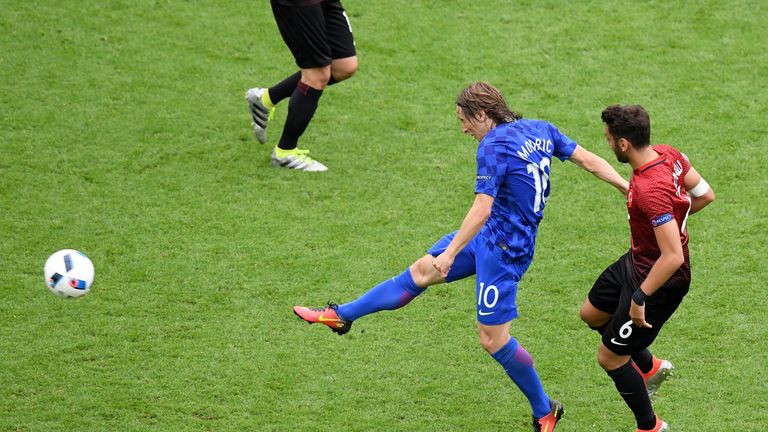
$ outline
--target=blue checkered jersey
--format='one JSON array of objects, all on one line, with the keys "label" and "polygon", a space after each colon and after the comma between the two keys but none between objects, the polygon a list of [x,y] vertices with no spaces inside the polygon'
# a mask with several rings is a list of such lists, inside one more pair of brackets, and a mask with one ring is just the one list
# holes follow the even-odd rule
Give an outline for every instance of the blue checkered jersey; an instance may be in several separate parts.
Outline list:
[{"label": "blue checkered jersey", "polygon": [[475,192],[493,196],[494,202],[489,219],[479,233],[493,250],[495,255],[506,262],[533,258],[538,225],[543,216],[543,211],[551,191],[550,170],[553,155],[562,161],[570,157],[576,147],[576,143],[561,133],[553,124],[538,120],[523,119],[499,125],[487,133],[479,144],[477,154],[477,174]]}]

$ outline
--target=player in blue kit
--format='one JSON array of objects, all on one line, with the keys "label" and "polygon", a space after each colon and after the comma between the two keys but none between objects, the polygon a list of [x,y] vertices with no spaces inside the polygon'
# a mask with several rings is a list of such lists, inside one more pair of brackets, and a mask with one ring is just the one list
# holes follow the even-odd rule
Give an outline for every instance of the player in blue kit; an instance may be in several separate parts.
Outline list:
[{"label": "player in blue kit", "polygon": [[517,285],[533,259],[536,234],[551,188],[550,176],[552,159],[570,160],[626,194],[628,183],[605,160],[579,146],[549,122],[525,119],[510,110],[499,91],[488,83],[476,82],[464,89],[457,98],[456,110],[463,131],[478,140],[475,199],[458,231],[448,234],[433,245],[426,255],[417,260],[401,274],[379,284],[352,302],[340,305],[332,304],[320,308],[294,307],[294,312],[308,323],[323,323],[340,335],[350,331],[352,322],[371,313],[403,307],[432,285],[459,280],[476,274],[476,289],[478,330],[482,346],[502,367],[529,400],[533,414],[533,430],[551,432],[564,412],[563,405],[547,396],[533,364],[533,359],[509,332],[512,320],[518,316],[516,303]]}]

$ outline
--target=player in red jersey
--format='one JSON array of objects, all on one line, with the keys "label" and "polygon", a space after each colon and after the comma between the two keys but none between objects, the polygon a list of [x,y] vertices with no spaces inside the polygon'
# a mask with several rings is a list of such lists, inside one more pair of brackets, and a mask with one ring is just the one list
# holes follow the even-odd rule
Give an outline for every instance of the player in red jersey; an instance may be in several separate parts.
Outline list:
[{"label": "player in red jersey", "polygon": [[689,162],[687,157],[669,145],[650,145],[650,121],[647,112],[640,106],[611,105],[602,112],[606,138],[619,161],[633,167],[627,199],[631,241],[631,250],[606,269],[595,282],[580,312],[581,317],[589,326],[602,334],[597,361],[613,380],[618,391],[634,414],[639,432],[662,432],[668,430],[668,425],[657,417],[652,407],[650,398],[671,369],[671,362],[655,358],[648,349],[663,325],[675,311],[688,291],[690,280],[690,267],[686,221],[689,215],[699,211],[714,200],[714,192]]}]

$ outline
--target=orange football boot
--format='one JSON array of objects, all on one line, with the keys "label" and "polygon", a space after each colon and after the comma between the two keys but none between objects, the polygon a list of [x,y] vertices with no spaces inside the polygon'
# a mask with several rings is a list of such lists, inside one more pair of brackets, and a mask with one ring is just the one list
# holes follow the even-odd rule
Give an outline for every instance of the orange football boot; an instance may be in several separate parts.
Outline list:
[{"label": "orange football boot", "polygon": [[665,432],[669,431],[669,427],[667,423],[658,418],[658,415],[656,418],[656,424],[654,428],[650,430],[648,430],[636,429],[637,432]]},{"label": "orange football boot", "polygon": [[351,329],[352,321],[343,320],[336,312],[338,306],[330,302],[327,307],[313,308],[309,308],[301,306],[294,306],[293,310],[295,314],[305,321],[311,324],[316,323],[320,323],[324,324],[337,334],[342,335],[346,333]]},{"label": "orange football boot", "polygon": [[534,432],[553,432],[557,423],[564,413],[564,407],[560,402],[550,398],[550,404],[551,408],[550,413],[545,416],[537,419],[534,416],[532,424]]}]

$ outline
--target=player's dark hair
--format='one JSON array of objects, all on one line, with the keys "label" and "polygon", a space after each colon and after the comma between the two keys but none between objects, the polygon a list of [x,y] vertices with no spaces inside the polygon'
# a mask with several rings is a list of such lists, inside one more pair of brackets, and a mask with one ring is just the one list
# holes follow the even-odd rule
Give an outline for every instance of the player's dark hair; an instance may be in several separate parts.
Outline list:
[{"label": "player's dark hair", "polygon": [[650,145],[650,135],[651,131],[649,115],[641,105],[611,105],[604,109],[601,115],[603,122],[607,125],[609,133],[617,140],[623,138],[629,141],[634,148],[639,149]]},{"label": "player's dark hair", "polygon": [[521,115],[510,110],[506,102],[500,92],[493,86],[486,82],[477,81],[471,84],[464,89],[458,96],[456,101],[456,105],[461,108],[465,117],[469,119],[474,118],[482,111],[497,124],[509,123],[522,118]]}]

